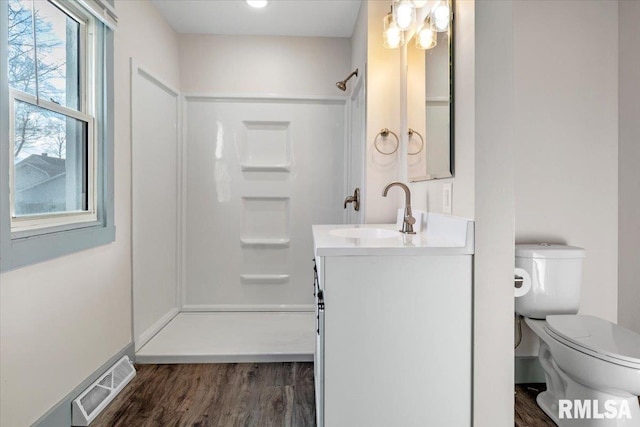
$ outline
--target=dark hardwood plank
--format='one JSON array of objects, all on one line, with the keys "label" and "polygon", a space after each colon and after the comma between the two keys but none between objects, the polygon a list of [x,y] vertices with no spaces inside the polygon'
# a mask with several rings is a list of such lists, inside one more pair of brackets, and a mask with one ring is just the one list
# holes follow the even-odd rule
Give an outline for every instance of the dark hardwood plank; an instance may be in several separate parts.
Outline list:
[{"label": "dark hardwood plank", "polygon": [[[196,364],[174,365],[138,365],[136,377],[93,423],[92,427],[279,427],[315,427],[315,400],[312,363],[264,363],[260,364]],[[545,384],[528,384],[515,386],[515,427],[554,427],[553,423],[537,405],[535,399],[538,393],[545,390]]]},{"label": "dark hardwood plank", "polygon": [[296,427],[299,426],[315,426],[315,400],[314,377],[314,368],[312,363],[308,363],[302,364],[298,363],[293,365],[292,370],[294,399],[292,425]]},{"label": "dark hardwood plank", "polygon": [[545,384],[521,384],[515,386],[515,427],[556,427],[555,423],[539,408],[536,402],[536,398],[539,393],[546,390]]},{"label": "dark hardwood plank", "polygon": [[266,363],[261,364],[196,364],[174,365],[138,365],[136,377],[91,425],[102,427],[130,426],[153,427],[161,426],[228,427],[315,427],[315,403],[313,379],[313,363]]}]

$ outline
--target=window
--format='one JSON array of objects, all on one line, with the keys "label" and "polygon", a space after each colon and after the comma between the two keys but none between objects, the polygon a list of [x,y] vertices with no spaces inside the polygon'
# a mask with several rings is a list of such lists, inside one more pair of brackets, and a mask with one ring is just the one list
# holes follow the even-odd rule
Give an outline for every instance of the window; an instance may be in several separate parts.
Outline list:
[{"label": "window", "polygon": [[10,171],[12,232],[61,224],[96,221],[94,157],[95,150],[94,119],[94,79],[90,72],[95,69],[93,38],[95,18],[88,14],[82,14],[50,1],[8,0],[8,49],[7,72],[10,91],[9,120],[12,127],[9,136],[13,160]]},{"label": "window", "polygon": [[[114,18],[113,8],[99,0],[8,0],[0,3],[0,43],[2,75],[0,104],[0,135],[2,154],[1,177],[2,243],[2,269],[12,268],[112,241],[114,237],[112,197],[112,115],[113,41],[112,26],[99,13],[108,10]],[[2,181],[7,174],[8,182]]]}]

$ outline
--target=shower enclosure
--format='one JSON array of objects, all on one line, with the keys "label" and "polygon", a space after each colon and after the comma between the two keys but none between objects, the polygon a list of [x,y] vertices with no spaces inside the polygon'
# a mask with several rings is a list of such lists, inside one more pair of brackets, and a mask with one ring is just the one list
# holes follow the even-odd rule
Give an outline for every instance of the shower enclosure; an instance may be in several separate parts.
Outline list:
[{"label": "shower enclosure", "polygon": [[[364,86],[361,79],[353,83],[357,89],[350,95],[299,97],[193,94],[182,96],[162,84],[160,80],[134,63],[132,67],[133,110],[133,213],[134,335],[138,362],[189,362],[299,360],[313,360],[314,323],[311,224],[342,223],[360,219],[342,208],[344,199],[361,178],[364,141]],[[154,111],[164,111],[162,120],[154,119],[144,107],[151,98],[156,104]]]}]

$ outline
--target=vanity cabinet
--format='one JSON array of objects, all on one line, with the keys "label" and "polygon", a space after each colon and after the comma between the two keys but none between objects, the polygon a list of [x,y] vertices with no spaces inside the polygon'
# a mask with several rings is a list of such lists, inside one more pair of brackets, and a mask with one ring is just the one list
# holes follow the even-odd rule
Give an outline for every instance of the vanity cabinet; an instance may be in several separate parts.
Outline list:
[{"label": "vanity cabinet", "polygon": [[371,427],[401,426],[406,427],[445,426],[451,427],[471,425],[472,333],[472,255],[454,251],[425,249],[423,253],[409,242],[406,248],[395,247],[386,252],[378,247],[368,252],[353,242],[352,250],[343,247],[334,254],[316,242],[317,279],[315,287],[317,320],[315,366],[317,416],[318,427],[366,426]]}]

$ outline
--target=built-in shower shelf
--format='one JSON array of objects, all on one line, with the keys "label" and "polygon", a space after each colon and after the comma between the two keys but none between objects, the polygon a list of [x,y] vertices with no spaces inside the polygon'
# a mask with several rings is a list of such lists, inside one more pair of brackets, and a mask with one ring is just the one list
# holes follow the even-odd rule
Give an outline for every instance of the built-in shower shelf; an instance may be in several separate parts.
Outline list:
[{"label": "built-in shower shelf", "polygon": [[247,284],[280,284],[288,282],[290,279],[290,275],[280,274],[244,274],[240,276],[242,283]]},{"label": "built-in shower shelf", "polygon": [[257,165],[241,164],[241,170],[244,172],[288,172],[292,169],[290,164],[283,164],[261,165]]},{"label": "built-in shower shelf", "polygon": [[243,246],[264,246],[285,247],[289,247],[290,242],[290,238],[277,238],[273,239],[265,238],[240,238],[241,242]]}]

